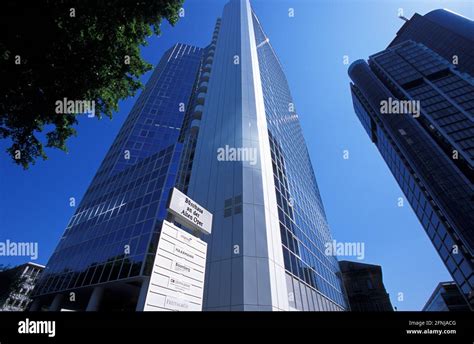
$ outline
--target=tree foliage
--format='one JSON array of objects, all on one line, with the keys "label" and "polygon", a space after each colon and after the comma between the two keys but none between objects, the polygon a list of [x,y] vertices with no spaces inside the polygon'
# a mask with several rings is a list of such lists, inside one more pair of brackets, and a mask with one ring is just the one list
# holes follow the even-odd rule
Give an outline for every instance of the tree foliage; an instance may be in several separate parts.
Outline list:
[{"label": "tree foliage", "polygon": [[5,0],[0,5],[0,138],[9,139],[12,145],[6,150],[16,163],[27,168],[39,158],[47,159],[44,147],[58,148],[67,152],[66,140],[76,133],[75,127],[79,113],[59,114],[55,112],[55,103],[64,99],[95,102],[95,113],[98,118],[105,116],[111,117],[118,108],[118,101],[131,96],[142,86],[138,78],[153,67],[140,57],[140,46],[146,45],[146,38],[153,34],[160,34],[160,25],[163,17],[173,25],[177,22],[182,0],[85,0],[67,1],[37,0],[28,6],[20,1]]}]

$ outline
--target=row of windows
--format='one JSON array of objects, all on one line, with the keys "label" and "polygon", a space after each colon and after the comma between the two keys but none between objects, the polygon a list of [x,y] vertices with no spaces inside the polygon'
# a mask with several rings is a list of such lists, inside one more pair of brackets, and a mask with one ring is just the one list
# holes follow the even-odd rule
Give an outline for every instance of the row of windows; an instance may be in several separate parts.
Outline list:
[{"label": "row of windows", "polygon": [[[165,204],[170,189],[175,180],[175,173],[171,173],[169,159],[172,154],[170,150],[165,150],[110,178],[107,183],[101,183],[102,189],[97,188],[98,198],[79,208],[60,244],[48,263],[47,270],[42,279],[40,292],[49,292],[63,288],[71,288],[87,285],[87,283],[100,283],[118,278],[132,277],[140,273],[142,257],[148,250],[156,219],[164,216]],[[120,261],[124,267],[117,274],[112,272],[102,276],[88,277],[87,272],[97,265],[104,265],[104,269],[114,261]],[[123,202],[111,210],[107,210],[106,206],[117,203],[116,199]],[[133,268],[128,268],[129,259],[137,261],[132,264]],[[173,160],[179,160],[179,153]],[[168,165],[162,165],[166,160]],[[162,188],[168,191],[162,193]],[[134,257],[139,257],[138,261]]]},{"label": "row of windows", "polygon": [[[181,127],[183,118],[183,114],[179,111],[179,104],[188,100],[192,91],[195,76],[199,68],[202,53],[202,49],[181,44],[177,44],[165,54],[154,71],[145,89],[140,96],[110,149],[94,179],[93,183],[102,181],[111,171],[117,173],[136,163],[141,159],[153,154],[171,144],[173,137],[162,141],[158,139],[150,138],[153,149],[142,151],[138,157],[133,157],[129,160],[120,160],[123,156],[125,149],[125,145],[129,146],[135,143],[141,129],[136,128],[143,123],[141,117],[148,117],[152,111],[157,111],[153,115],[166,126]],[[158,96],[161,86],[165,83],[169,85],[164,94]],[[173,76],[177,71],[181,72]]]},{"label": "row of windows", "polygon": [[[133,166],[121,172],[110,177],[105,180],[90,187],[76,213],[83,211],[91,207],[120,194],[126,191],[142,185],[143,183],[155,178],[159,174],[163,174],[165,169],[173,158],[173,154],[179,154],[177,148],[172,145],[154,155],[142,160]],[[159,173],[155,171],[160,170]]]},{"label": "row of windows", "polygon": [[[51,258],[41,283],[43,292],[75,287],[138,275],[139,275],[144,254],[147,250],[151,234],[153,237],[153,225],[157,217],[164,216],[164,202],[159,202],[166,198],[175,178],[181,149],[174,145],[177,141],[183,117],[178,105],[187,101],[191,93],[195,75],[199,68],[202,50],[188,45],[177,44],[162,58],[136,103],[103,162],[78,209],[72,218],[60,243]],[[122,159],[127,146],[131,154],[129,159]],[[109,175],[113,168],[115,175]]]},{"label": "row of windows", "polygon": [[[311,251],[299,240],[304,240],[305,236],[303,233],[296,233],[300,230],[294,222],[293,206],[289,202],[290,197],[288,193],[284,196],[277,187],[276,191],[280,224],[284,261],[286,270],[297,278],[331,298],[343,302],[343,298],[339,298],[338,294],[341,290],[333,273],[315,257],[315,252],[321,253],[315,247]],[[271,144],[275,185],[280,185],[287,184],[286,180],[285,165],[282,155],[281,149],[271,133],[269,135]]]},{"label": "row of windows", "polygon": [[139,275],[141,270],[142,264],[144,259],[144,255],[138,255],[140,256],[129,257],[122,259],[111,260],[103,264],[91,266],[81,272],[68,272],[60,274],[51,274],[38,285],[38,294],[51,293],[60,290],[66,290],[99,283],[133,277]]},{"label": "row of windows", "polygon": [[[286,282],[288,294],[288,298],[290,307],[298,309],[304,311],[341,311],[341,308],[332,301],[314,290],[310,288],[306,285],[294,279],[291,275],[287,274],[286,277]],[[343,304],[343,300],[338,303]]]},{"label": "row of windows", "polygon": [[[341,292],[341,281],[336,275],[339,270],[338,264],[335,257],[323,255],[324,243],[330,240],[329,232],[316,181],[303,136],[286,78],[276,56],[268,43],[258,48],[258,55],[270,144],[283,248],[288,253],[285,268],[297,278],[309,289],[317,287],[329,298],[343,307],[346,307]],[[255,38],[257,42],[263,42],[266,38],[255,18]],[[294,265],[290,264],[293,258]]]},{"label": "row of windows", "polygon": [[[455,277],[458,276],[457,282],[461,285],[469,285],[468,281],[470,277],[472,282],[474,282],[472,277],[473,271],[467,260],[463,258],[462,248],[458,247],[458,253],[454,252],[455,248],[453,239],[439,219],[432,206],[420,188],[420,182],[415,180],[403,163],[400,157],[399,153],[395,152],[391,143],[389,143],[382,129],[378,128],[378,146],[380,151],[401,187],[417,216],[425,229],[448,269]],[[461,188],[460,192],[465,192]],[[474,286],[472,283],[471,288]]]}]

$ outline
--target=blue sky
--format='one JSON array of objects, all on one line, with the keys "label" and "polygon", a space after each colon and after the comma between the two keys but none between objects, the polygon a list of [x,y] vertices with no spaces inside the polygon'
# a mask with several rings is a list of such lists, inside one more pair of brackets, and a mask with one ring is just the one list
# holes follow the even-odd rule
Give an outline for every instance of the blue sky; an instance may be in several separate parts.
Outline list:
[{"label": "blue sky", "polygon": [[[337,241],[365,242],[365,262],[382,265],[385,285],[391,297],[392,304],[400,310],[420,310],[439,281],[451,279],[409,205],[398,207],[397,201],[403,194],[377,150],[366,134],[353,111],[349,88],[348,66],[343,64],[343,56],[348,55],[351,62],[385,49],[403,23],[396,15],[401,7],[406,17],[411,17],[415,11],[422,14],[436,8],[447,8],[474,19],[474,4],[470,1],[440,1],[296,0],[292,1],[254,0],[253,5],[262,25],[283,65],[302,125],[333,236]],[[81,118],[78,128],[78,136],[68,141],[69,154],[49,149],[47,162],[39,161],[26,172],[12,164],[6,155],[0,156],[0,240],[39,242],[39,259],[35,262],[45,264],[52,253],[74,209],[68,205],[70,197],[75,197],[78,203],[137,97],[120,102],[120,109],[112,119]],[[176,42],[205,46],[210,41],[216,17],[220,16],[225,1],[186,0],[184,5],[185,15],[173,29],[167,24],[162,26],[163,35],[149,39],[149,45],[142,49],[143,57],[155,66],[163,52]],[[0,264],[19,264],[27,261],[26,257],[0,257]],[[343,150],[349,150],[349,160],[343,160]],[[288,17],[288,8],[294,8],[294,18]],[[0,152],[7,147],[6,142],[0,142]],[[150,71],[142,79],[145,83],[151,75]],[[396,299],[403,292],[403,302]]]}]

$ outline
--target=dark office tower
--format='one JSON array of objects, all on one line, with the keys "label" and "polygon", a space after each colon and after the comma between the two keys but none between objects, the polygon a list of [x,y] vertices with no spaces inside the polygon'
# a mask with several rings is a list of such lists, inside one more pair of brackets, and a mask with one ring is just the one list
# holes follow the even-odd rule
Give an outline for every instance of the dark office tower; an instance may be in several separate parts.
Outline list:
[{"label": "dark office tower", "polygon": [[422,311],[470,311],[469,306],[457,286],[455,282],[442,282],[438,284],[438,285],[424,307]]},{"label": "dark office tower", "polygon": [[395,38],[390,44],[391,47],[407,40],[412,40],[418,43],[421,43],[441,56],[449,62],[455,63],[457,59],[457,69],[462,72],[465,72],[474,77],[474,56],[473,52],[474,40],[474,28],[471,20],[444,9],[439,9],[430,12],[423,16],[416,13],[399,30]]},{"label": "dark office tower", "polygon": [[349,261],[340,261],[339,264],[351,311],[356,311],[360,312],[369,311],[393,311],[389,296],[383,283],[382,272],[381,266],[377,265],[367,264]]},{"label": "dark office tower", "polygon": [[50,309],[57,310],[61,308],[81,310],[112,309],[120,310],[134,309],[140,290],[152,264],[162,219],[166,216],[166,203],[170,189],[175,185],[182,149],[179,139],[187,107],[193,92],[201,64],[203,49],[183,44],[177,44],[166,52],[156,67],[143,92],[139,97],[97,172],[93,180],[66,228],[56,249],[50,259],[35,292],[36,301],[32,306],[33,310],[45,305],[51,305]]},{"label": "dark office tower", "polygon": [[[425,45],[409,39],[408,33],[404,33],[406,41],[399,42],[370,57],[368,61],[358,60],[349,67],[349,74],[353,82],[351,89],[355,111],[371,140],[375,143],[407,198],[444,263],[463,294],[472,306],[474,281],[473,268],[474,236],[474,85],[473,76],[462,72],[452,63]],[[446,47],[452,46],[452,56],[462,50],[466,56],[474,56],[474,45],[458,46],[452,42],[460,42],[456,33],[439,38],[450,42]],[[454,20],[443,21],[443,25],[449,28]],[[469,28],[473,27],[473,22],[469,21]],[[444,16],[436,15],[440,21]],[[468,72],[469,66],[464,67]]]},{"label": "dark office tower", "polygon": [[[248,0],[232,0],[224,8],[219,34],[216,41],[212,67],[206,87],[205,98],[196,116],[200,121],[191,174],[187,189],[188,195],[213,213],[213,234],[207,238],[208,250],[204,296],[204,310],[345,310],[346,306],[336,257],[324,255],[324,244],[331,239],[321,199],[288,84],[277,57]],[[225,150],[229,154],[218,155]]]}]

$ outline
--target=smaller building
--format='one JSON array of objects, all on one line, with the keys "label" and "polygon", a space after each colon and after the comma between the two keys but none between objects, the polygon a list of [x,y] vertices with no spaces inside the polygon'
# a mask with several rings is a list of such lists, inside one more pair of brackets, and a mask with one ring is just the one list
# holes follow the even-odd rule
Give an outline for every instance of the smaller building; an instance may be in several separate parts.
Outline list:
[{"label": "smaller building", "polygon": [[30,262],[0,272],[0,311],[22,311],[26,310],[32,300],[31,300],[30,295],[40,274],[44,269],[45,266]]},{"label": "smaller building", "polygon": [[342,274],[342,278],[347,294],[351,310],[360,312],[375,311],[393,311],[389,296],[383,283],[382,272],[381,266],[349,261],[340,261],[339,264]]},{"label": "smaller building", "polygon": [[428,300],[423,309],[423,311],[471,311],[468,304],[454,281],[450,281],[448,282],[442,282],[438,284],[438,285]]}]

